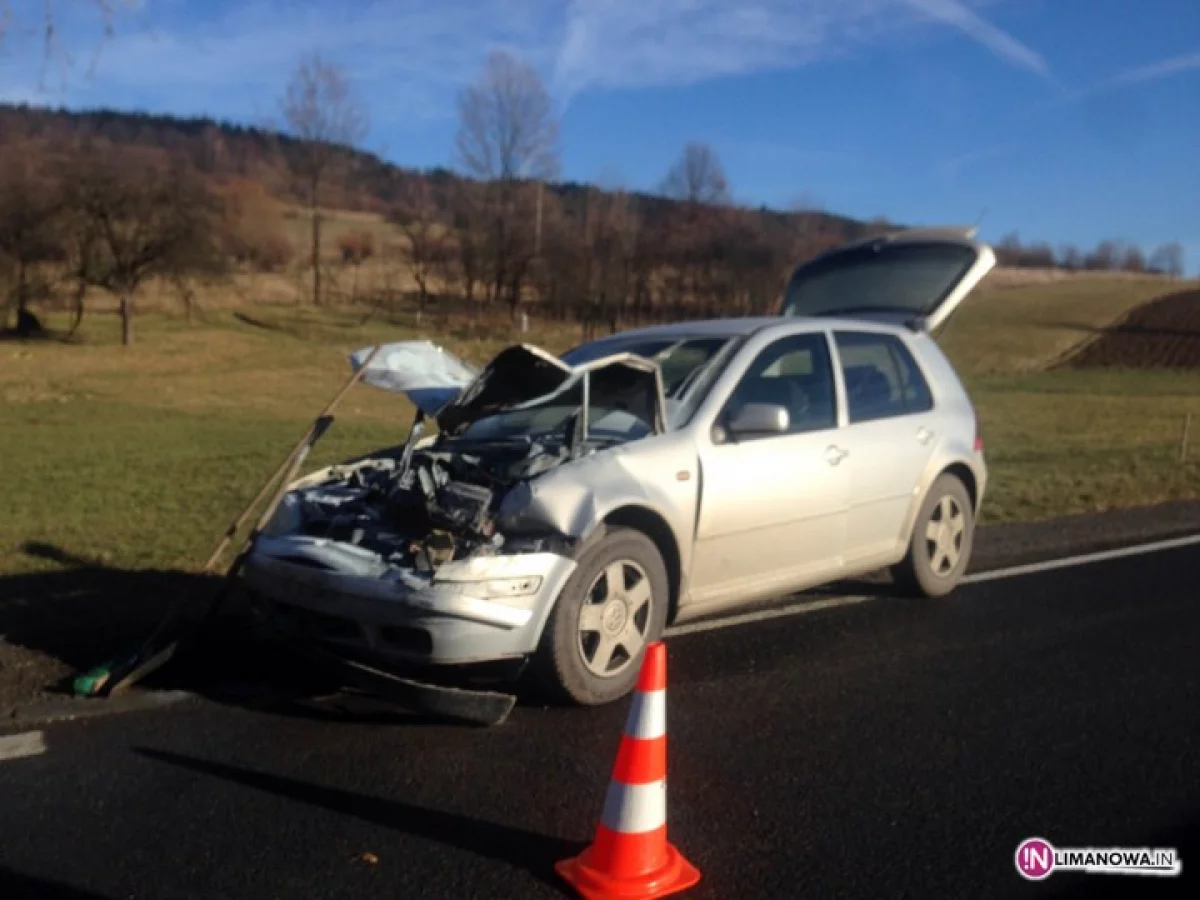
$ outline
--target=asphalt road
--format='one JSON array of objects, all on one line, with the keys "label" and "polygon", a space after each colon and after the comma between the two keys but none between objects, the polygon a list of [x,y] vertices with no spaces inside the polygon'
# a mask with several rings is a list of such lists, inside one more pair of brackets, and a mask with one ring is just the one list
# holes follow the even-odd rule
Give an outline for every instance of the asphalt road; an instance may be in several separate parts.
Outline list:
[{"label": "asphalt road", "polygon": [[[947,601],[878,600],[670,639],[670,826],[672,839],[704,874],[694,898],[1152,896],[1167,891],[1195,897],[1200,843],[1200,549],[1191,548],[969,585]],[[564,897],[551,866],[587,842],[599,811],[628,704],[592,711],[521,708],[494,731],[397,721],[338,721],[197,700],[162,710],[50,727],[44,754],[0,763],[0,898]],[[1059,846],[1170,845],[1180,850],[1184,877],[1170,880],[1057,873],[1039,885],[1021,880],[1012,861],[1019,841],[1036,834]]]}]

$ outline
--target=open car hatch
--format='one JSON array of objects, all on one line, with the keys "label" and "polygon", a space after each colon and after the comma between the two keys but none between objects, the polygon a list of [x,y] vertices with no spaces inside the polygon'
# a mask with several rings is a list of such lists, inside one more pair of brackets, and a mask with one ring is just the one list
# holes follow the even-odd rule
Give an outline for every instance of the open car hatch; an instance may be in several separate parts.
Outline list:
[{"label": "open car hatch", "polygon": [[992,248],[974,239],[972,229],[960,232],[915,230],[876,237],[827,252],[794,270],[786,288],[780,314],[787,316],[874,318],[903,323],[929,333],[945,323],[968,295],[997,263]]}]

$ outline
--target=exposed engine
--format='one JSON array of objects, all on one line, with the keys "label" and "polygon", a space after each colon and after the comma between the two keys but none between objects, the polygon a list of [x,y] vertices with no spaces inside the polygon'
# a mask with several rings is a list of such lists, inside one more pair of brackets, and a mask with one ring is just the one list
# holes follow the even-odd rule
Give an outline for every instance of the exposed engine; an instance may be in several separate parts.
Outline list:
[{"label": "exposed engine", "polygon": [[333,467],[322,482],[294,491],[284,500],[296,533],[355,545],[373,551],[392,564],[410,566],[418,571],[433,571],[446,562],[473,554],[497,552],[506,542],[495,526],[495,511],[510,488],[570,458],[566,443],[556,446],[526,441],[513,441],[472,448],[472,452],[416,451],[405,466],[403,455],[385,455],[355,464]]}]

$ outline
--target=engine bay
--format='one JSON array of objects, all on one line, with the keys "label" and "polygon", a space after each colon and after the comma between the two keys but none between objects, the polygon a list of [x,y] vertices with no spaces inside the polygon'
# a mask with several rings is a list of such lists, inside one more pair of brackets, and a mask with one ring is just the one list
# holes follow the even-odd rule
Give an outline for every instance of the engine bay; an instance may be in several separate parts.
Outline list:
[{"label": "engine bay", "polygon": [[[472,446],[470,452],[444,449],[392,452],[355,463],[331,467],[320,482],[291,491],[283,501],[292,524],[290,533],[336,541],[369,550],[390,564],[430,573],[447,562],[470,556],[516,550],[496,528],[496,511],[510,488],[573,457],[567,441],[519,440]],[[523,539],[521,550],[541,550],[540,543]]]}]

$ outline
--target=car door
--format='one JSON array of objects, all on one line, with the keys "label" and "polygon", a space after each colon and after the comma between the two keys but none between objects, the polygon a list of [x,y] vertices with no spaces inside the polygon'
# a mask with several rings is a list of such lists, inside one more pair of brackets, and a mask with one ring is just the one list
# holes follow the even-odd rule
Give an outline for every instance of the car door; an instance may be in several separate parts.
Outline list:
[{"label": "car door", "polygon": [[[848,480],[839,443],[835,380],[828,336],[824,331],[781,337],[759,352],[723,405],[710,431],[698,435],[701,489],[694,555],[690,575],[690,602],[696,607],[726,605],[786,592],[835,577],[841,568],[848,494]],[[775,403],[788,411],[787,429],[783,433],[737,434],[729,428],[740,408],[750,403]]]},{"label": "car door", "polygon": [[849,478],[846,555],[847,564],[892,554],[904,540],[904,527],[917,490],[937,446],[938,423],[931,388],[902,338],[885,332],[835,329],[833,333],[845,398],[846,416],[843,443],[847,453],[845,469]]}]

